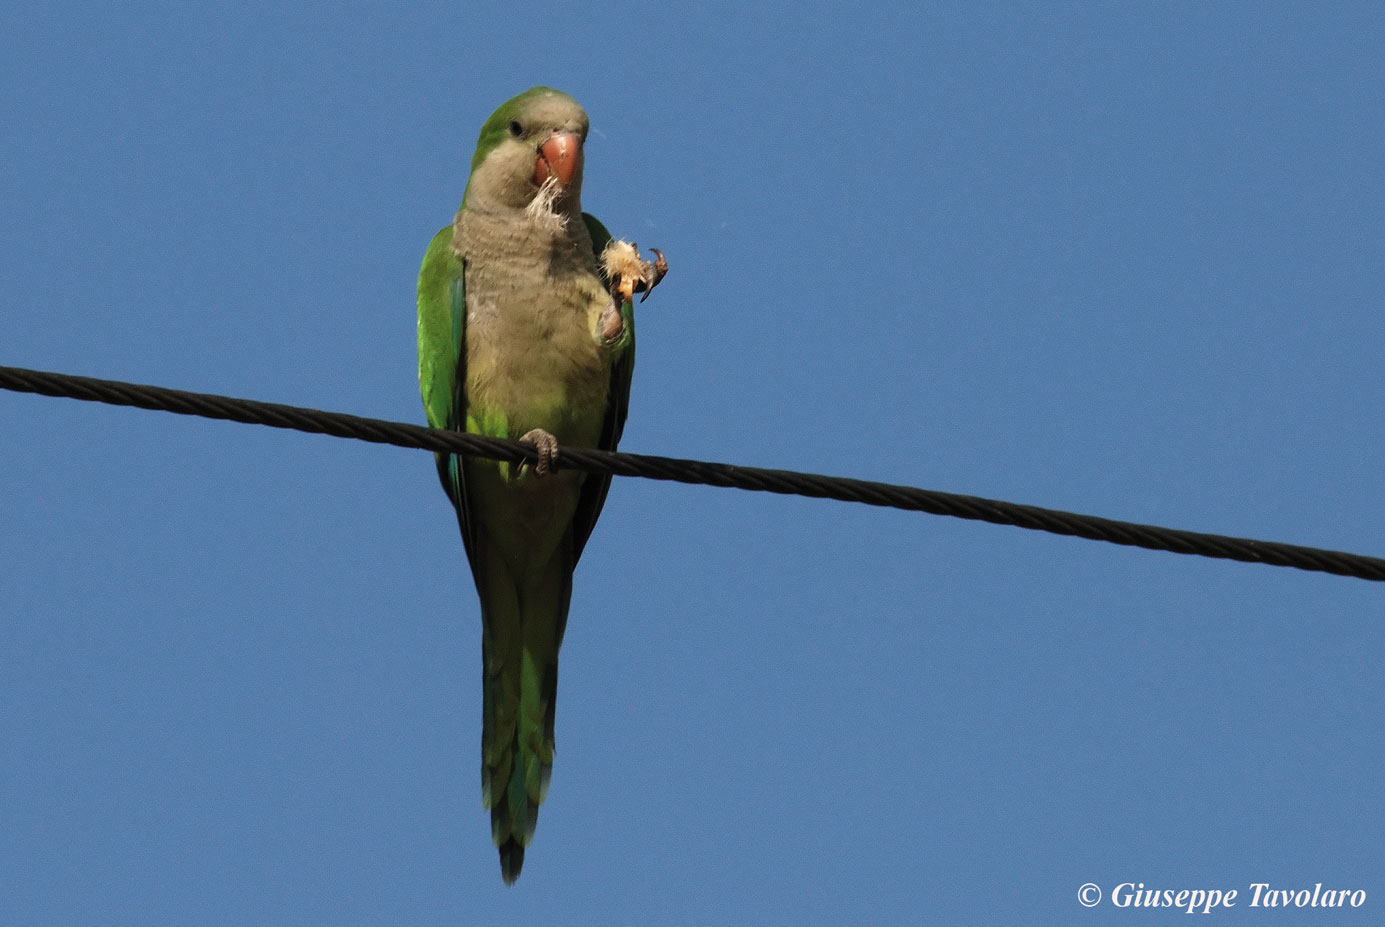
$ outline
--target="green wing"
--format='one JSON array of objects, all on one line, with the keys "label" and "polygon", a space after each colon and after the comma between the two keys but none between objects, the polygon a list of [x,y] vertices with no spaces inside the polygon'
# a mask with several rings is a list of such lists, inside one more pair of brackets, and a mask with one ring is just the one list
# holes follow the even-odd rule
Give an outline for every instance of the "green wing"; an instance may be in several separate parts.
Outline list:
[{"label": "green wing", "polygon": [[430,427],[441,429],[452,427],[462,330],[464,298],[463,262],[452,248],[453,226],[449,225],[434,236],[427,249],[420,271],[418,285],[418,320],[419,384]]},{"label": "green wing", "polygon": [[[464,392],[466,376],[465,335],[465,262],[452,248],[453,226],[449,225],[438,232],[429,244],[420,270],[417,305],[420,390],[430,428],[464,431],[466,406]],[[456,508],[461,532],[470,563],[472,559],[473,539],[464,484],[464,470],[458,455],[436,454],[435,458],[441,484]]]},{"label": "green wing", "polygon": [[[620,307],[623,320],[631,339],[613,365],[605,415],[598,447],[605,450],[615,450],[621,437],[626,420],[635,358],[634,315],[632,303],[627,301]],[[577,562],[602,510],[612,478],[610,474],[589,474],[584,482],[573,522],[573,564]],[[601,222],[589,214],[583,213],[582,217],[592,241],[594,253],[600,269],[600,256],[612,237]],[[603,270],[603,279],[609,289],[610,281],[605,279]]]}]

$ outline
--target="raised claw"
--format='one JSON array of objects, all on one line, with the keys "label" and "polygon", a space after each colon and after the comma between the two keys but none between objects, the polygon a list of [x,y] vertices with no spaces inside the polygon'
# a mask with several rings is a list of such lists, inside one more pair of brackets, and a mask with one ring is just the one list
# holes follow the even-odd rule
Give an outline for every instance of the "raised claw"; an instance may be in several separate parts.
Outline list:
[{"label": "raised claw", "polygon": [[668,263],[660,250],[651,248],[656,258],[653,262],[643,260],[640,256],[637,245],[633,242],[615,241],[607,246],[602,256],[602,263],[611,285],[612,296],[621,304],[632,300],[635,293],[642,293],[641,303],[668,271]]},{"label": "raised claw", "polygon": [[643,302],[668,272],[668,264],[663,254],[659,249],[651,247],[650,250],[655,254],[656,259],[651,265],[646,262],[646,267],[651,268],[652,278],[643,289],[643,294],[640,301]]}]

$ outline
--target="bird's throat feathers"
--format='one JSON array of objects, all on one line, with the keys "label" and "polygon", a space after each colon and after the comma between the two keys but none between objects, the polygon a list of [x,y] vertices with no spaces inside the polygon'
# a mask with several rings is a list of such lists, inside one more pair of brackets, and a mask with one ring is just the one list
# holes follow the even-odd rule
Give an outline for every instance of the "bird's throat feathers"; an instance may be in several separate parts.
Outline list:
[{"label": "bird's throat feathers", "polygon": [[464,256],[464,222],[487,225],[492,231],[508,230],[511,245],[518,243],[514,239],[553,241],[580,235],[586,231],[581,218],[580,203],[574,190],[565,190],[555,178],[549,178],[535,193],[532,199],[521,209],[489,209],[486,204],[465,202],[454,218],[453,249],[460,256]]},{"label": "bird's throat feathers", "polygon": [[550,176],[542,184],[529,204],[524,210],[525,219],[539,229],[555,234],[561,233],[574,216],[580,215],[580,208],[570,211],[560,211],[557,207],[565,190],[555,177]]}]

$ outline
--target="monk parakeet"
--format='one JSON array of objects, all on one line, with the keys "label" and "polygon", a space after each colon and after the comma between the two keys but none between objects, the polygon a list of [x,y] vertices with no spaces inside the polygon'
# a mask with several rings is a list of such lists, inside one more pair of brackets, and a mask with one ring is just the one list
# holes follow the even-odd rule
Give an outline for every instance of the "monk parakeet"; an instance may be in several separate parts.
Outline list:
[{"label": "monk parakeet", "polygon": [[573,572],[606,498],[611,478],[566,470],[549,472],[558,444],[615,449],[625,423],[634,357],[632,293],[651,289],[667,265],[642,262],[635,246],[613,240],[601,223],[581,211],[580,197],[588,116],[574,99],[552,88],[536,87],[502,104],[483,125],[459,212],[430,242],[418,281],[419,380],[430,426],[534,442],[540,450],[538,465],[521,467],[482,458],[437,455],[438,474],[455,510],[481,607],[483,668],[482,791],[506,884],[517,879],[549,783],[553,754],[558,654],[568,614]]}]

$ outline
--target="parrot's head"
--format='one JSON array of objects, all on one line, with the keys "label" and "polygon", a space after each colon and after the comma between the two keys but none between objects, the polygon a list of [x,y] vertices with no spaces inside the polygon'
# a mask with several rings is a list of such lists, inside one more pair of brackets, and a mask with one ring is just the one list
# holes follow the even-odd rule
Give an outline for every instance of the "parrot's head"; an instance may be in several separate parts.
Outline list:
[{"label": "parrot's head", "polygon": [[588,132],[588,117],[580,105],[568,95],[548,87],[535,87],[502,104],[482,126],[464,202],[468,206],[494,209],[503,208],[560,213],[579,214],[583,161],[582,149]]}]

